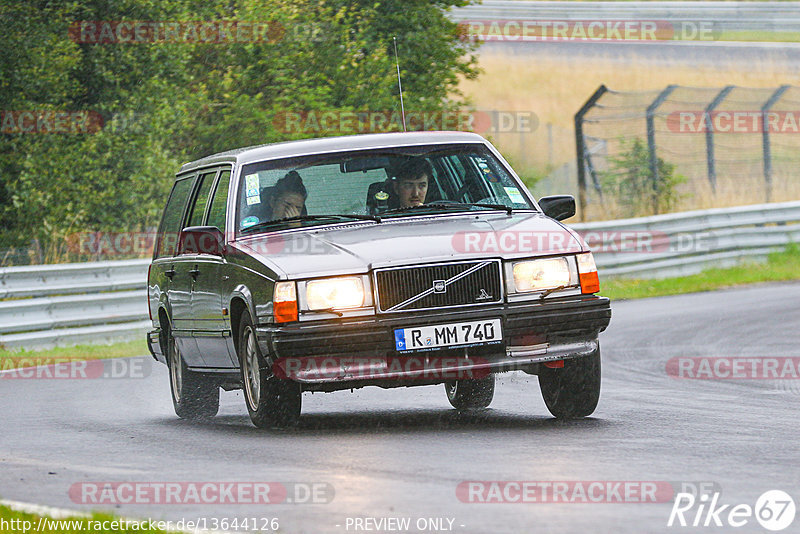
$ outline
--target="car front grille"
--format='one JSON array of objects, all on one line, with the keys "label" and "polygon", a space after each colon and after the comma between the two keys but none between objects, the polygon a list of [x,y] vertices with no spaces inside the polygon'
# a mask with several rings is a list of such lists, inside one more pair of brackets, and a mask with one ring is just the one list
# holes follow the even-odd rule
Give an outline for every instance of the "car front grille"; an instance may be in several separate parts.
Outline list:
[{"label": "car front grille", "polygon": [[396,312],[497,303],[502,301],[500,262],[496,260],[485,260],[426,265],[378,270],[375,274],[378,292],[379,310],[383,312]]}]

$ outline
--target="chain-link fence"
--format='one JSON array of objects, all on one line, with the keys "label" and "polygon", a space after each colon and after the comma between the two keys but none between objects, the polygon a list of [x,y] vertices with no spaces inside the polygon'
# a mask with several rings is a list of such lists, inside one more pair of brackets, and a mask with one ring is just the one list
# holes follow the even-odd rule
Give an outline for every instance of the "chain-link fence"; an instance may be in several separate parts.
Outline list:
[{"label": "chain-link fence", "polygon": [[730,86],[715,88],[694,88],[671,85],[661,90],[636,92],[617,92],[601,86],[575,116],[579,201],[583,220],[619,218],[695,209],[798,199],[800,195],[800,88],[792,86],[759,89]]}]

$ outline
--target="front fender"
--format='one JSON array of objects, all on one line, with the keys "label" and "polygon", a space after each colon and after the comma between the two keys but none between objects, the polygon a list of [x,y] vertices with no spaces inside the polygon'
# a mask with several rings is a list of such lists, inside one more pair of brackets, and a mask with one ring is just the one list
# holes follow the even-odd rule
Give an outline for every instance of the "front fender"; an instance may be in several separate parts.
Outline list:
[{"label": "front fender", "polygon": [[244,301],[246,306],[246,311],[250,314],[253,324],[257,324],[257,319],[254,315],[256,308],[252,293],[248,287],[243,284],[239,284],[232,291],[228,301],[229,310],[233,308],[233,301],[236,299],[240,299]]}]

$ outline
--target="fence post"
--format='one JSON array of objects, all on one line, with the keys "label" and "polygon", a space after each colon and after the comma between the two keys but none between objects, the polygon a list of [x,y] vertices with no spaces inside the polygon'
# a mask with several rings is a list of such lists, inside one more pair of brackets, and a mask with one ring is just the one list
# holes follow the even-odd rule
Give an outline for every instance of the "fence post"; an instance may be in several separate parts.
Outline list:
[{"label": "fence post", "polygon": [[591,151],[587,149],[586,152],[586,169],[591,177],[594,188],[597,192],[599,196],[602,204],[603,198],[603,194],[601,186],[598,177],[597,172],[594,166],[591,155]]},{"label": "fence post", "polygon": [[574,118],[576,142],[578,182],[578,197],[580,212],[580,220],[585,222],[586,194],[586,189],[585,158],[589,157],[586,153],[584,136],[583,131],[583,120],[585,115],[608,90],[605,85],[601,85],[589,98],[576,114]]},{"label": "fence post", "polygon": [[658,214],[658,198],[659,194],[658,179],[658,161],[656,151],[654,119],[654,114],[658,108],[675,89],[678,85],[668,85],[647,108],[646,117],[648,146],[653,193],[653,206],[654,214]]},{"label": "fence post", "polygon": [[716,177],[713,132],[713,122],[711,118],[711,114],[724,99],[735,87],[729,85],[722,89],[705,109],[704,118],[705,127],[708,179],[714,194],[716,194]]},{"label": "fence post", "polygon": [[765,192],[766,202],[771,202],[772,192],[772,173],[771,150],[768,122],[768,113],[770,109],[783,95],[790,87],[789,85],[783,85],[774,92],[761,108],[762,116],[762,134],[763,162],[765,186]]}]

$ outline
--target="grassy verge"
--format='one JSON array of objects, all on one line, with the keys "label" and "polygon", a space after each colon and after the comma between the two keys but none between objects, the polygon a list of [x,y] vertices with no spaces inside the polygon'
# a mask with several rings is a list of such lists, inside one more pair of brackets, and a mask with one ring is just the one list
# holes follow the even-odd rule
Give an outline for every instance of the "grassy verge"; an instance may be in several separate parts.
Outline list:
[{"label": "grassy verge", "polygon": [[24,533],[31,532],[59,534],[69,534],[83,532],[122,533],[163,533],[168,532],[159,527],[167,528],[165,522],[134,521],[121,519],[107,514],[93,514],[87,517],[76,517],[55,519],[37,514],[17,511],[0,504],[0,533]]},{"label": "grassy verge", "polygon": [[800,280],[800,247],[792,245],[784,251],[771,254],[766,263],[751,262],[730,268],[710,269],[694,275],[656,280],[622,279],[604,281],[601,285],[601,294],[612,299],[630,299],[680,294],[712,290],[762,282]]},{"label": "grassy verge", "polygon": [[26,351],[0,350],[0,362],[6,361],[2,368],[10,368],[8,362],[31,360],[40,361],[52,361],[56,360],[63,361],[90,360],[106,358],[117,358],[148,355],[149,352],[143,335],[142,339],[128,342],[123,342],[107,345],[100,344],[92,345],[81,345],[70,347],[60,347],[38,351]]},{"label": "grassy verge", "polygon": [[715,35],[715,40],[720,41],[758,42],[796,42],[800,41],[800,32],[794,31],[778,32],[774,32],[759,30],[730,30],[721,32],[719,35]]}]

